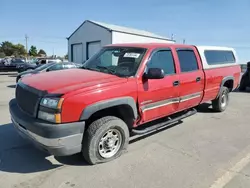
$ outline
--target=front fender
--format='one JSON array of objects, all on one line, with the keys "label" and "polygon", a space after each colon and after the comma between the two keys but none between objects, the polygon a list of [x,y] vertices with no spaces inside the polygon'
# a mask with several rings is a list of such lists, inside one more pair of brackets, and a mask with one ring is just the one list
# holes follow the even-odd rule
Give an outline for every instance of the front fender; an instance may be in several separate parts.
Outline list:
[{"label": "front fender", "polygon": [[118,97],[120,98],[115,98],[101,101],[90,105],[88,106],[83,110],[81,115],[80,118],[81,122],[83,120],[87,120],[90,116],[96,112],[112,107],[114,107],[120,105],[124,105],[124,104],[128,105],[132,108],[134,116],[134,118],[137,118],[138,114],[137,112],[137,108],[135,100],[131,97]]}]

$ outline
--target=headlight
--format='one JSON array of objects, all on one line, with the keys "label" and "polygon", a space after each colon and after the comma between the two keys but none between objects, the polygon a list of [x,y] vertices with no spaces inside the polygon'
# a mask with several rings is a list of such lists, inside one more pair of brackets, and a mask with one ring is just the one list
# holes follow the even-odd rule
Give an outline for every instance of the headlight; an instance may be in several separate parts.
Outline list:
[{"label": "headlight", "polygon": [[38,113],[38,118],[41,119],[55,123],[61,123],[61,109],[62,103],[64,99],[62,98],[53,98],[45,97],[44,99],[43,97],[40,103],[40,107]]},{"label": "headlight", "polygon": [[58,103],[61,101],[62,103],[62,99],[58,98],[43,98],[40,103],[40,105],[46,107],[56,109],[60,108],[62,106],[58,106],[62,104]]},{"label": "headlight", "polygon": [[61,123],[61,114],[57,113],[58,114],[52,114],[47,112],[41,111],[39,111],[38,114],[38,118],[43,120],[55,123]]}]

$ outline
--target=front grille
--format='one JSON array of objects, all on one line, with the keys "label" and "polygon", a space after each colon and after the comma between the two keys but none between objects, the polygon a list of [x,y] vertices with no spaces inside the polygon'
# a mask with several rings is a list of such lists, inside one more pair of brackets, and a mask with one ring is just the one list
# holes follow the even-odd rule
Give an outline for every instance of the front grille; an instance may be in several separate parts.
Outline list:
[{"label": "front grille", "polygon": [[38,104],[40,100],[40,97],[38,91],[33,88],[30,89],[28,86],[18,83],[16,87],[16,93],[15,93],[18,106],[25,112],[30,115],[35,117],[37,112]]}]

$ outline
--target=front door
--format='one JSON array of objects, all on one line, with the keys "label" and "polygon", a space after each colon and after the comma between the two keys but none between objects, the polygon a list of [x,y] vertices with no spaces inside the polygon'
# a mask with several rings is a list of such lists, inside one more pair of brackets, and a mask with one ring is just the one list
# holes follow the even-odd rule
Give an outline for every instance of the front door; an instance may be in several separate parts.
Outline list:
[{"label": "front door", "polygon": [[203,95],[205,81],[204,78],[204,72],[202,68],[200,59],[198,58],[199,56],[198,52],[194,49],[190,48],[184,48],[186,49],[177,48],[176,51],[179,62],[180,71],[179,78],[180,85],[179,86],[180,98],[180,102],[179,106],[178,111],[180,111],[196,106],[201,102]]},{"label": "front door", "polygon": [[151,68],[159,68],[163,69],[165,73],[165,77],[162,79],[151,79],[143,80],[138,85],[138,96],[139,96],[138,100],[143,117],[142,118],[142,122],[146,122],[165,116],[169,115],[173,113],[178,109],[179,99],[178,100],[179,94],[179,86],[173,86],[173,83],[179,79],[179,77],[176,73],[176,68],[173,57],[171,49],[158,49],[152,53],[149,61],[147,64],[146,69]]}]

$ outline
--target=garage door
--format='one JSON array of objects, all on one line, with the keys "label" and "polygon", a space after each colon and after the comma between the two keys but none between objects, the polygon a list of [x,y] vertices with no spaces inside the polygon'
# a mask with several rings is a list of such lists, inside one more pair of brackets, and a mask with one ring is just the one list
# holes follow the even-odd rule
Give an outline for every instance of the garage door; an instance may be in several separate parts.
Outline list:
[{"label": "garage door", "polygon": [[91,57],[100,50],[101,46],[101,42],[99,41],[97,42],[88,42],[87,45],[87,59],[89,59]]},{"label": "garage door", "polygon": [[82,49],[83,45],[81,44],[73,44],[72,47],[72,54],[73,52],[72,57],[72,61],[76,63],[82,63],[83,61],[83,47]]}]

